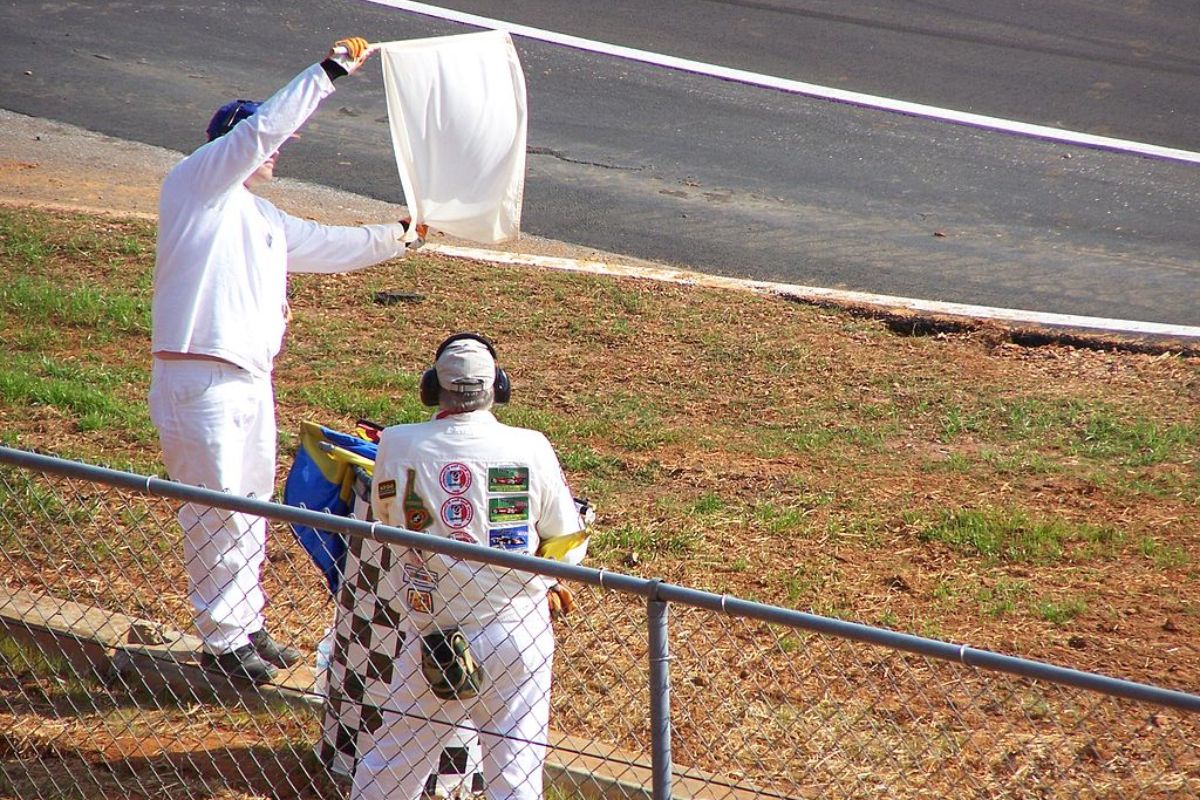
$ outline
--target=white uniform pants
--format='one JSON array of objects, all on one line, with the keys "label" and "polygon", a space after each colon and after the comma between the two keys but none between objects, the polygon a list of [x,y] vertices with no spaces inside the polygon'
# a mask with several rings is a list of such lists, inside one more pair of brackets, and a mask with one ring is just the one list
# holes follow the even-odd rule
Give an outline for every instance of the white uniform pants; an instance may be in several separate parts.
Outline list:
[{"label": "white uniform pants", "polygon": [[383,712],[383,723],[373,748],[362,757],[354,773],[352,800],[418,800],[427,777],[437,769],[438,757],[460,725],[478,728],[482,755],[481,765],[489,800],[541,800],[550,704],[551,670],[554,642],[544,602],[540,612],[520,622],[496,622],[474,632],[468,630],[472,651],[482,662],[489,681],[477,697],[464,701],[443,701],[434,696],[420,670],[420,637],[410,633],[399,658],[390,701]]},{"label": "white uniform pants", "polygon": [[[269,378],[259,378],[229,363],[197,359],[168,360],[154,359],[149,400],[151,418],[159,433],[164,463],[171,478],[179,482],[269,500],[274,488],[276,435],[273,395]],[[196,613],[196,624],[206,650],[219,654],[248,644],[248,635],[262,629],[264,598],[258,579],[265,556],[266,524],[264,518],[189,503],[182,506],[177,516],[184,532],[184,561],[189,581],[189,596]]]}]

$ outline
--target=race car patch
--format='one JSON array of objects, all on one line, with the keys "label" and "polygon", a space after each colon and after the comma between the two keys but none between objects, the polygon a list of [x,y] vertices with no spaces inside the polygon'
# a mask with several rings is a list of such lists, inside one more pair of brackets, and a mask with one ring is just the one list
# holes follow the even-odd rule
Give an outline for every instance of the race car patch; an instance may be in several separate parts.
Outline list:
[{"label": "race car patch", "polygon": [[502,523],[527,521],[529,517],[529,500],[527,494],[518,496],[489,498],[488,505],[488,518],[490,523]]},{"label": "race car patch", "polygon": [[452,495],[461,495],[469,489],[472,483],[472,474],[466,465],[459,463],[450,463],[443,467],[439,475],[439,482],[443,490]]},{"label": "race car patch", "polygon": [[464,498],[455,496],[450,498],[443,503],[440,511],[441,519],[446,526],[452,528],[463,528],[468,526],[474,517],[474,509],[470,502]]},{"label": "race car patch", "polygon": [[493,467],[488,469],[488,493],[523,493],[529,490],[529,468],[513,466],[511,467]]},{"label": "race car patch", "polygon": [[510,551],[528,552],[529,533],[527,525],[515,526],[489,529],[489,547]]}]

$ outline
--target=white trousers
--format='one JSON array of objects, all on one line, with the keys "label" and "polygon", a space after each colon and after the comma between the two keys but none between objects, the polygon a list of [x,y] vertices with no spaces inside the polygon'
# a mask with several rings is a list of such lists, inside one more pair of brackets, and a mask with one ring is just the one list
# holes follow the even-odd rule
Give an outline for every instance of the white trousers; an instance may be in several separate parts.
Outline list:
[{"label": "white trousers", "polygon": [[373,748],[363,755],[355,770],[351,800],[418,800],[429,773],[436,772],[440,753],[463,726],[478,729],[482,754],[481,765],[488,800],[540,800],[543,795],[543,775],[550,707],[551,670],[554,642],[545,603],[539,605],[541,611],[520,622],[495,622],[475,632],[467,630],[474,655],[481,660],[489,681],[477,697],[464,701],[443,701],[434,696],[420,670],[420,637],[410,632],[397,665],[391,698],[383,713],[383,722]]},{"label": "white trousers", "polygon": [[[269,378],[258,378],[231,364],[205,360],[166,360],[154,359],[149,402],[151,419],[159,433],[164,463],[173,481],[269,500],[274,488],[276,437],[273,394]],[[207,651],[220,654],[248,644],[248,635],[262,629],[265,599],[258,580],[266,549],[266,521],[262,518],[189,503],[183,505],[177,515],[184,534],[184,562],[189,581],[189,596],[195,610],[197,629]]]}]

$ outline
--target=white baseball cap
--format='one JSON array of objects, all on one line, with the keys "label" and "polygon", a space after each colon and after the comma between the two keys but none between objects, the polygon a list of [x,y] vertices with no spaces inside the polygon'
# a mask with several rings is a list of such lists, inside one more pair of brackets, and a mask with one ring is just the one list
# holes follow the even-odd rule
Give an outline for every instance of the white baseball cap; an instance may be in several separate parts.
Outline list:
[{"label": "white baseball cap", "polygon": [[448,391],[467,392],[483,391],[493,387],[496,370],[496,363],[488,348],[483,342],[467,337],[452,342],[444,348],[434,365],[440,386]]}]

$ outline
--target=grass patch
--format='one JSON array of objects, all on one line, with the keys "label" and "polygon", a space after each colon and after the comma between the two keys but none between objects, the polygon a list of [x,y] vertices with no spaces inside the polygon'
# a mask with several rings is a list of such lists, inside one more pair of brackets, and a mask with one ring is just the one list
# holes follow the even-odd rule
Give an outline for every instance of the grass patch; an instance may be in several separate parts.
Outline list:
[{"label": "grass patch", "polygon": [[1104,526],[1070,524],[1059,518],[1040,519],[1033,518],[1021,511],[994,509],[965,509],[943,513],[936,521],[921,528],[918,532],[920,540],[942,542],[960,551],[994,560],[1040,564],[1052,563],[1063,559],[1068,544],[1081,542],[1089,546],[1088,553],[1095,553],[1120,541],[1122,537],[1118,531]]},{"label": "grass patch", "polygon": [[558,453],[562,466],[567,470],[573,472],[586,472],[598,477],[611,477],[620,473],[625,469],[625,464],[621,459],[599,452],[596,448],[589,445],[580,445]]},{"label": "grass patch", "polygon": [[393,394],[380,394],[357,383],[345,384],[338,381],[317,381],[297,386],[290,386],[277,390],[277,398],[286,402],[308,406],[320,412],[325,419],[331,414],[345,418],[358,419],[362,418],[376,422],[386,419],[386,424],[421,422],[430,419],[430,410],[422,405],[415,393]]},{"label": "grass patch", "polygon": [[991,586],[981,587],[975,595],[981,612],[987,617],[998,618],[1017,611],[1026,600],[1031,592],[1027,581],[1003,579],[998,580]]},{"label": "grass patch", "polygon": [[1194,447],[1200,439],[1200,422],[1163,422],[1143,417],[1136,409],[1124,410],[1102,401],[1078,398],[1067,399],[1033,396],[1002,398],[982,407],[966,408],[955,405],[941,413],[939,434],[942,441],[950,441],[968,434],[998,442],[1052,445],[1061,447],[1071,453],[1100,461],[1135,466],[1148,466],[1169,460]]},{"label": "grass patch", "polygon": [[622,554],[636,553],[640,557],[664,555],[680,556],[690,553],[694,550],[699,542],[699,536],[693,531],[673,529],[669,530],[653,530],[631,525],[622,525],[616,528],[600,530],[592,536],[591,548],[598,556],[615,553]]},{"label": "grass patch", "polygon": [[688,504],[687,511],[689,514],[702,517],[714,514],[722,511],[727,508],[727,502],[715,494],[707,494]]},{"label": "grass patch", "polygon": [[57,325],[95,329],[99,333],[148,334],[150,329],[150,305],[145,297],[88,285],[71,287],[37,277],[19,277],[0,286],[0,308],[14,317],[36,323],[52,322]]},{"label": "grass patch", "polygon": [[20,682],[23,694],[37,700],[48,701],[55,697],[67,698],[74,708],[81,713],[91,710],[96,702],[103,702],[104,693],[96,691],[101,688],[94,678],[75,669],[66,659],[47,653],[41,648],[4,633],[0,633],[0,668],[5,676]]},{"label": "grass patch", "polygon": [[779,534],[799,531],[805,527],[808,509],[801,505],[789,506],[781,506],[771,502],[763,501],[754,505],[751,510],[751,517],[755,525],[774,534]]},{"label": "grass patch", "polygon": [[1187,565],[1191,560],[1187,551],[1180,547],[1165,544],[1153,537],[1147,536],[1140,539],[1138,546],[1139,553],[1153,563],[1156,568],[1162,569],[1177,568]]},{"label": "grass patch", "polygon": [[1200,424],[1163,424],[1152,420],[1125,417],[1106,411],[1099,411],[1088,416],[1077,436],[1076,451],[1091,457],[1113,459],[1130,466],[1148,466],[1162,463],[1176,456],[1179,452],[1195,446],[1200,435]]},{"label": "grass patch", "polygon": [[18,677],[32,678],[41,680],[64,677],[73,674],[68,663],[63,659],[49,655],[43,649],[28,645],[6,634],[0,633],[0,661],[6,674]]},{"label": "grass patch", "polygon": [[45,356],[15,354],[0,365],[0,404],[13,408],[45,406],[54,408],[73,418],[79,431],[87,432],[116,426],[131,431],[145,429],[149,424],[148,410],[129,404],[121,396],[131,377],[127,371],[58,360]]},{"label": "grass patch", "polygon": [[1057,626],[1065,625],[1087,611],[1088,605],[1083,599],[1072,598],[1060,601],[1042,600],[1034,603],[1034,610],[1040,618]]},{"label": "grass patch", "polygon": [[[31,545],[21,539],[29,534],[18,526],[19,522],[30,519],[44,520],[49,523],[71,529],[83,527],[92,519],[99,504],[98,498],[92,498],[84,504],[71,503],[58,486],[53,485],[40,475],[21,469],[6,467],[0,469],[0,514],[8,523],[0,527],[0,541],[4,542],[6,548],[11,547],[19,551],[27,550]],[[40,541],[35,537],[31,542],[36,543]]]}]

